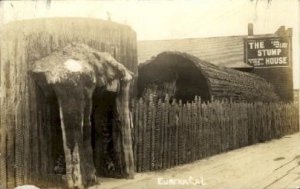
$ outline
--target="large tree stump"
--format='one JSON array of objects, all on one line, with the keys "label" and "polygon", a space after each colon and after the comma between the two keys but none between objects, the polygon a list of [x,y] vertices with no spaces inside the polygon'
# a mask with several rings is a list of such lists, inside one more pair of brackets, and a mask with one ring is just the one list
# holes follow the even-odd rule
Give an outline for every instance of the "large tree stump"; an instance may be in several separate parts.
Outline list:
[{"label": "large tree stump", "polygon": [[[13,22],[3,26],[0,30],[0,147],[0,188],[13,188],[16,186],[27,184],[33,184],[42,188],[47,187],[55,187],[60,186],[61,178],[54,169],[57,157],[64,154],[62,139],[57,139],[61,134],[61,127],[57,95],[53,95],[54,86],[48,86],[42,90],[36,84],[36,82],[29,73],[36,61],[48,56],[54,52],[61,50],[72,42],[85,44],[101,52],[107,52],[132,72],[136,72],[137,68],[136,33],[128,26],[98,19],[82,18],[48,18],[46,19],[36,19]],[[55,98],[45,98],[46,93],[55,96]],[[46,91],[47,88],[52,90]]]},{"label": "large tree stump", "polygon": [[90,121],[92,105],[92,96],[96,87],[109,87],[112,82],[117,80],[120,84],[119,89],[115,92],[118,92],[117,103],[117,107],[120,135],[118,135],[121,145],[120,152],[117,153],[121,162],[123,173],[127,177],[132,177],[134,170],[132,144],[130,125],[129,107],[128,103],[129,97],[129,86],[132,76],[123,65],[119,63],[106,53],[100,53],[84,45],[76,44],[72,44],[63,49],[62,51],[54,53],[36,62],[32,70],[33,76],[38,84],[47,96],[53,90],[58,100],[61,124],[66,167],[67,184],[69,188],[76,188],[81,189],[95,184],[96,179],[94,162],[93,161],[93,153],[91,145],[91,121]]}]

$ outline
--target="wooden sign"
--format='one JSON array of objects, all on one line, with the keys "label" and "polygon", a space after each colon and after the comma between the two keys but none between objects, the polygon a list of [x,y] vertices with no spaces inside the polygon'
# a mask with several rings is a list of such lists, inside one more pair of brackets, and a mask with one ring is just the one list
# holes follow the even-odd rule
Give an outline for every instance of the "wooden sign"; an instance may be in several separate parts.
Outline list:
[{"label": "wooden sign", "polygon": [[287,66],[289,65],[290,57],[290,47],[289,38],[285,37],[266,37],[264,38],[249,38],[245,39],[245,57],[246,63],[252,66],[257,67],[270,67],[283,66]]}]

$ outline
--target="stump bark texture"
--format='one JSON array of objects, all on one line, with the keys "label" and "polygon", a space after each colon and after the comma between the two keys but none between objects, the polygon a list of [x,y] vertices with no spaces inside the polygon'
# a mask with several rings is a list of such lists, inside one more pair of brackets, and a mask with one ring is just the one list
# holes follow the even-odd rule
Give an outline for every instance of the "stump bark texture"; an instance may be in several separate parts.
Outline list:
[{"label": "stump bark texture", "polygon": [[[36,82],[29,72],[33,69],[33,66],[36,61],[51,54],[56,51],[60,51],[66,46],[71,43],[79,43],[87,45],[97,51],[109,53],[116,61],[120,62],[128,69],[132,72],[136,72],[137,66],[136,39],[136,34],[130,27],[112,22],[93,19],[73,18],[52,18],[50,19],[41,19],[21,21],[16,22],[5,25],[0,30],[0,106],[1,110],[0,115],[0,138],[1,142],[0,169],[0,187],[9,188],[24,184],[35,184],[39,186],[48,187],[55,185],[61,181],[61,176],[54,175],[55,158],[60,155],[54,150],[57,144],[62,142],[56,131],[57,125],[64,124],[65,128],[68,129],[68,121],[60,120],[60,116],[67,118],[70,113],[78,114],[77,121],[83,121],[83,126],[88,125],[87,115],[90,110],[90,97],[87,91],[92,90],[93,86],[80,92],[75,88],[65,91],[58,85],[50,90],[46,90],[38,86]],[[72,91],[77,94],[69,98],[63,99],[60,94],[53,97],[55,98],[45,98],[47,92],[55,94],[69,93]],[[74,100],[79,108],[74,112],[68,109],[70,105]],[[75,144],[73,153],[77,150],[79,153],[79,148]],[[74,85],[74,83],[67,83],[66,86]],[[64,145],[71,145],[71,142]],[[82,139],[84,142],[84,134]]]}]

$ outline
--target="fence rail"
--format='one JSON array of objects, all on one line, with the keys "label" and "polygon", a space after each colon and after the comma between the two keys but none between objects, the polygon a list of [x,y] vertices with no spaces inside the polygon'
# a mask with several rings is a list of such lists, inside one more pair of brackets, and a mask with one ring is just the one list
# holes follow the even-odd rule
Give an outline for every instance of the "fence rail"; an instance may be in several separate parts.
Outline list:
[{"label": "fence rail", "polygon": [[169,100],[154,102],[153,100],[145,101],[142,99],[132,101],[133,115],[133,126],[134,151],[136,170],[137,172],[164,169],[178,165],[187,163],[216,154],[249,145],[277,138],[299,131],[299,114],[297,105],[293,104],[273,103],[266,104],[260,103],[251,103],[220,101],[213,101],[209,103],[203,103],[197,98],[192,102],[184,104],[175,102],[169,103]]}]

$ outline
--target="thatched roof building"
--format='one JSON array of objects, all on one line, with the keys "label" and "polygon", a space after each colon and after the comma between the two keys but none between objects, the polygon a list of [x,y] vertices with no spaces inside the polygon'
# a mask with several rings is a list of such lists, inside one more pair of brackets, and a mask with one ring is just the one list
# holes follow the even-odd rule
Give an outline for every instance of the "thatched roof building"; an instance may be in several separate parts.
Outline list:
[{"label": "thatched roof building", "polygon": [[280,100],[273,89],[273,86],[260,77],[253,74],[242,72],[228,68],[217,66],[189,54],[176,51],[167,51],[161,53],[149,60],[139,65],[139,76],[137,84],[139,96],[143,96],[150,91],[155,95],[162,97],[167,93],[177,99],[188,100],[192,100],[196,95],[207,101],[213,98],[218,99],[231,99],[237,101],[246,101],[251,102],[255,101],[270,102]]}]

